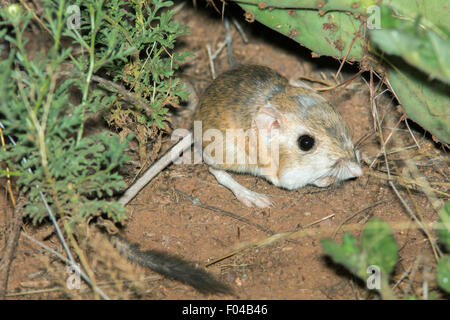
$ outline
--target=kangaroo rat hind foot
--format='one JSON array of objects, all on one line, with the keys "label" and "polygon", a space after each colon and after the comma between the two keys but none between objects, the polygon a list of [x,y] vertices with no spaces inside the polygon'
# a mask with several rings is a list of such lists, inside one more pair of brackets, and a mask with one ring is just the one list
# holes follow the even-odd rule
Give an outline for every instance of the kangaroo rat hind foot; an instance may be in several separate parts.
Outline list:
[{"label": "kangaroo rat hind foot", "polygon": [[209,171],[216,179],[219,183],[229,189],[235,195],[238,200],[244,204],[249,207],[255,206],[261,208],[266,208],[274,205],[272,201],[266,196],[262,194],[257,193],[246,188],[234,180],[231,175],[223,170],[214,169],[210,166]]}]

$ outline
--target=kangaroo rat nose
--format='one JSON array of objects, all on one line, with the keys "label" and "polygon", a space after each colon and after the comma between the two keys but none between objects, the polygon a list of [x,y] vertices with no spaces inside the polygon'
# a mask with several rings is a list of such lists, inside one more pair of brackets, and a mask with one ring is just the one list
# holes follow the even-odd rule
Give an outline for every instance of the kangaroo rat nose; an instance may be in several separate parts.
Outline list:
[{"label": "kangaroo rat nose", "polygon": [[200,138],[194,134],[197,143],[203,147],[203,155],[217,181],[231,190],[241,202],[249,206],[266,207],[273,204],[267,197],[249,190],[237,183],[226,171],[251,174],[265,178],[276,186],[292,190],[310,184],[320,187],[325,187],[339,181],[361,176],[362,174],[348,128],[340,115],[333,106],[303,82],[294,81],[290,82],[284,77],[268,67],[253,65],[241,65],[225,72],[215,79],[202,95],[194,115],[194,123],[201,124],[202,134]]}]

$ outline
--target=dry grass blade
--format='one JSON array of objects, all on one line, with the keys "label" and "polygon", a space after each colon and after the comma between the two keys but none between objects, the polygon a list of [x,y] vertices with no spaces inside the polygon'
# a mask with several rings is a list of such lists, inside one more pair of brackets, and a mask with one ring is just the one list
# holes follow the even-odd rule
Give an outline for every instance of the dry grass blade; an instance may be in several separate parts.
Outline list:
[{"label": "dry grass blade", "polygon": [[342,227],[344,225],[349,221],[358,215],[364,212],[369,209],[379,205],[379,204],[387,202],[386,200],[382,200],[371,204],[359,210],[353,214],[349,217],[344,220],[336,229],[333,234],[332,238],[334,239],[339,231]]},{"label": "dry grass blade", "polygon": [[[23,236],[32,242],[36,244],[45,250],[56,256],[64,262],[70,265],[74,266],[74,265],[71,261],[49,247],[25,233],[22,233]],[[80,275],[90,286],[94,288],[94,289],[102,298],[106,300],[110,300],[110,299],[96,284],[95,287],[87,275],[79,268],[77,268]]]},{"label": "dry grass blade", "polygon": [[266,238],[248,243],[243,244],[241,247],[211,261],[204,265],[207,267],[216,263],[232,256],[238,253],[250,248],[259,247],[271,244],[277,241],[291,237],[294,237],[300,233],[304,231],[304,229],[321,222],[330,218],[334,217],[334,214],[328,216],[311,223],[303,227],[300,227],[292,231],[288,231],[281,233],[274,234]]},{"label": "dry grass blade", "polygon": [[351,49],[357,37],[360,36],[360,32],[358,31],[359,32],[355,32],[351,42],[348,47],[345,55],[337,72],[335,76],[334,75],[335,79],[337,79],[342,68],[345,63],[346,62]]},{"label": "dry grass blade", "polygon": [[[414,188],[414,186],[422,187],[425,185],[424,184],[421,180],[409,178],[403,176],[391,175],[390,179],[394,182],[398,183],[405,187],[410,187]],[[388,174],[381,172],[369,171],[368,174],[377,178],[385,180],[389,180]],[[428,182],[429,185],[434,185],[439,186],[446,188],[450,188],[450,183],[444,182]],[[450,194],[447,193],[430,187],[429,188],[429,189],[436,193],[438,193],[446,197],[450,198]]]},{"label": "dry grass blade", "polygon": [[206,47],[209,59],[210,66],[212,79],[214,80],[216,77],[214,63],[213,55],[212,52],[211,47],[208,43],[206,46]]},{"label": "dry grass blade", "polygon": [[[365,84],[369,86],[370,99],[375,133],[377,132],[384,157],[387,173],[387,178],[389,186],[392,188],[395,194],[399,199],[403,206],[411,217],[418,225],[419,227],[424,233],[428,239],[433,251],[436,260],[439,260],[438,251],[429,231],[425,226],[423,217],[419,210],[409,189],[406,187],[410,197],[414,204],[417,212],[417,214],[412,210],[398,190],[393,182],[388,154],[386,150],[388,139],[383,138],[383,132],[377,105],[377,98],[381,96],[385,91],[375,96],[376,91],[379,89],[384,79],[377,75],[372,69],[370,72],[370,82]],[[381,80],[376,89],[374,89],[374,81],[373,76],[374,74]],[[422,183],[427,185],[425,193],[431,202],[431,198],[427,195],[431,193],[429,184],[423,182],[421,178]],[[394,129],[389,136],[392,140],[394,144],[399,144],[394,134]],[[398,174],[400,177],[399,170],[395,167]]]},{"label": "dry grass blade", "polygon": [[[7,184],[8,192],[10,196],[13,207],[17,206],[16,205],[16,202],[11,186],[10,171],[8,167],[6,168],[7,174]],[[2,126],[0,123],[0,136],[1,144],[4,149],[5,146],[5,141],[2,128]]]},{"label": "dry grass blade", "polygon": [[[207,267],[230,257],[247,249],[268,245],[280,240],[290,238],[297,238],[301,236],[313,235],[313,232],[308,232],[307,228],[318,223],[331,218],[335,216],[332,214],[307,225],[303,227],[298,228],[292,231],[288,231],[281,233],[275,234],[261,240],[256,240],[248,243],[244,243],[240,244],[239,248],[235,249],[231,251],[226,254],[219,257],[211,260],[203,266]],[[390,223],[392,230],[403,230],[412,229],[416,230],[418,227],[411,227],[410,221],[403,222]],[[354,231],[361,231],[361,224],[357,223],[344,225],[341,229],[345,232]],[[324,234],[334,232],[331,227],[321,227],[320,232]],[[429,228],[433,228],[434,229],[438,227],[436,223],[430,222],[426,222]]]},{"label": "dry grass blade", "polygon": [[22,197],[20,197],[17,205],[13,208],[11,217],[9,217],[8,226],[8,231],[5,235],[5,245],[2,251],[0,258],[0,299],[4,299],[8,287],[9,275],[11,270],[11,266],[14,259],[17,248],[18,242],[20,237],[20,233],[22,225],[22,221],[23,211],[25,204],[25,199]]}]

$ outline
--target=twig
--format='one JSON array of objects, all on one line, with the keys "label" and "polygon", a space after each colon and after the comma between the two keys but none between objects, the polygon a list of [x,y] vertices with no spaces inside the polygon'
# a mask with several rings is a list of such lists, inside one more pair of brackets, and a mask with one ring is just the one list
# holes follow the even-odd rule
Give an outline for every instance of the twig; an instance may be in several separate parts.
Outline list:
[{"label": "twig", "polygon": [[147,114],[151,114],[152,111],[147,103],[143,101],[134,94],[130,92],[122,86],[114,82],[95,75],[92,75],[92,80],[97,82],[101,84],[110,89],[112,88],[119,92],[119,93],[125,97],[125,99],[134,103],[146,111]]},{"label": "twig", "polygon": [[331,81],[321,80],[323,79],[318,79],[303,75],[301,75],[297,78],[305,80],[312,82],[318,83],[324,85],[328,87],[333,87],[332,83]]},{"label": "twig", "polygon": [[248,43],[248,39],[243,29],[239,23],[234,16],[233,18],[232,16],[232,20],[231,18],[233,24],[242,38],[244,42],[244,43]]},{"label": "twig", "polygon": [[212,56],[212,59],[216,59],[217,57],[226,45],[226,41],[224,41],[220,43],[217,50],[216,50]]},{"label": "twig", "polygon": [[225,17],[224,26],[225,24],[226,34],[226,41],[227,47],[228,61],[230,68],[234,67],[235,63],[233,60],[232,55],[232,43],[231,36],[230,32],[229,21],[227,17]]},{"label": "twig", "polygon": [[354,33],[353,39],[352,39],[350,44],[343,59],[339,68],[334,78],[337,79],[338,76],[343,66],[346,61],[352,47],[356,38],[360,34],[358,30],[357,32]]},{"label": "twig", "polygon": [[[401,152],[402,151],[418,147],[415,144],[410,146],[401,148],[397,150],[390,149],[392,150],[386,154],[389,155],[390,155]],[[381,152],[376,155],[369,158],[374,158],[374,161],[370,164],[369,168],[372,168],[376,161],[380,156],[385,155]]]},{"label": "twig", "polygon": [[206,209],[217,212],[223,215],[227,216],[245,223],[255,227],[260,230],[264,232],[272,235],[276,233],[275,232],[258,224],[253,222],[246,218],[235,214],[231,212],[227,211],[211,206],[201,203],[198,199],[194,198],[179,190],[175,188],[174,190],[195,205],[200,207]]},{"label": "twig", "polygon": [[222,16],[222,21],[224,20],[225,8],[226,2],[225,0],[221,0],[222,4],[222,10],[221,14]]},{"label": "twig", "polygon": [[211,73],[213,79],[213,81],[216,77],[213,58],[212,56],[211,47],[208,43],[206,46],[209,58]]},{"label": "twig", "polygon": [[355,74],[347,80],[344,81],[334,86],[330,87],[321,88],[313,89],[319,92],[326,91],[334,90],[342,86],[343,86],[342,90],[346,88],[353,80],[363,73],[363,70],[360,70],[359,72]]},{"label": "twig", "polygon": [[423,259],[422,253],[419,253],[412,267],[411,268],[410,276],[409,278],[410,280],[407,287],[405,291],[405,295],[409,295],[409,294],[413,288],[413,283],[416,273],[417,272],[421,262]]},{"label": "twig", "polygon": [[8,224],[7,228],[10,231],[5,234],[6,241],[0,261],[0,299],[5,299],[5,295],[7,291],[9,276],[11,265],[13,261],[19,239],[22,222],[23,211],[25,203],[24,199],[21,197],[19,197],[17,205],[13,209],[12,217]]},{"label": "twig", "polygon": [[[7,174],[7,186],[8,192],[10,196],[13,207],[17,206],[16,205],[16,202],[12,189],[11,185],[10,172],[8,165],[6,168]],[[0,134],[1,144],[4,149],[5,146],[5,141],[3,133],[2,126],[0,126]]]},{"label": "twig", "polygon": [[[6,297],[12,297],[29,295],[53,292],[61,291],[61,287],[54,287],[52,288],[40,289],[24,291],[9,293],[6,294]],[[103,288],[111,287],[117,285],[117,283],[139,283],[142,281],[140,280],[133,280],[125,279],[119,280],[115,279],[117,280],[104,282],[99,282],[98,287]],[[151,281],[159,280],[162,278],[159,276],[147,276],[149,277],[145,277],[141,280],[148,281],[146,280]],[[82,288],[80,290],[81,292],[86,291],[84,290],[86,289]]]},{"label": "twig", "polygon": [[45,293],[61,291],[61,288],[59,287],[55,287],[53,288],[41,289],[35,290],[22,291],[20,292],[8,293],[4,296],[9,297],[14,297],[28,295]]},{"label": "twig", "polygon": [[397,196],[406,210],[422,230],[425,234],[429,241],[433,251],[436,260],[439,260],[439,256],[437,252],[438,249],[436,247],[428,230],[416,216],[412,210],[408,205],[399,192],[392,181],[388,181],[389,184],[394,191]]},{"label": "twig", "polygon": [[[206,3],[207,1],[206,7],[209,7],[207,6],[212,5],[213,7],[217,12],[217,13],[221,14],[221,12],[219,10],[216,6],[214,2],[214,0],[207,0]],[[194,6],[196,7],[196,1]]]},{"label": "twig", "polygon": [[117,201],[121,204],[125,205],[134,198],[137,194],[142,189],[158,174],[166,167],[176,159],[179,157],[180,153],[187,149],[191,146],[192,142],[192,134],[190,133],[179,142],[173,146],[171,150],[158,160],[146,171],[142,177],[137,180],[132,186],[128,188],[121,198]]},{"label": "twig", "polygon": [[423,283],[422,289],[423,295],[423,300],[428,300],[429,296],[429,287],[428,283],[430,279],[431,266],[424,266],[423,277],[424,278]]},{"label": "twig", "polygon": [[[74,261],[72,256],[63,237],[58,225],[57,224],[53,214],[42,192],[43,191],[39,191],[39,194],[49,214],[49,216],[51,220],[54,225],[58,235],[68,256],[74,265]],[[15,140],[8,136],[13,145],[16,146]],[[26,158],[22,158],[22,162],[26,163],[27,159]],[[0,122],[0,126],[4,129],[4,125]],[[31,174],[32,172],[31,168],[28,168],[28,170]],[[39,189],[38,185],[34,186]]]},{"label": "twig", "polygon": [[420,146],[415,137],[409,126],[406,116],[405,119],[405,123],[411,136],[416,144],[419,149],[420,147]]},{"label": "twig", "polygon": [[[294,230],[276,234],[262,240],[254,241],[250,243],[246,243],[239,248],[233,251],[213,260],[209,262],[206,266],[209,266],[222,260],[238,253],[246,249],[253,247],[258,247],[270,244],[276,241],[287,238],[297,238],[300,236],[305,236],[316,235],[318,231],[312,230],[307,230],[306,228],[330,218],[334,217],[334,214],[328,216],[318,220],[305,226],[297,228]],[[390,224],[393,230],[407,230],[412,229],[417,230],[417,226],[411,226],[411,221],[410,220],[403,222],[396,222]],[[352,224],[348,224],[342,227],[346,232],[353,231],[361,231],[361,224],[357,223]],[[327,234],[332,233],[335,228],[333,227],[324,227],[326,226],[320,228],[320,232],[323,234]],[[433,222],[429,222],[431,228],[438,228],[439,226]]]},{"label": "twig", "polygon": [[[400,194],[398,190],[395,186],[392,181],[388,181],[388,183],[392,188],[402,204],[406,210],[413,219],[419,226],[422,229],[424,229],[424,227],[420,221],[417,217]],[[425,232],[427,233],[426,230]]]},{"label": "twig", "polygon": [[[45,206],[49,214],[49,216],[51,220],[55,227],[58,236],[63,245],[64,248],[72,264],[73,263],[74,265],[74,261],[69,249],[66,243],[58,225],[56,222],[55,218],[41,190],[39,190],[39,194],[41,198],[41,199]],[[16,145],[14,139],[10,138],[10,140],[15,147]],[[22,162],[26,163],[27,159],[26,158],[22,158]],[[32,172],[31,168],[28,168],[28,172],[33,173]],[[0,126],[4,128],[3,124],[0,123]],[[39,185],[34,186],[38,189],[39,189]]]},{"label": "twig", "polygon": [[386,150],[386,141],[383,137],[383,134],[381,124],[378,115],[376,100],[374,97],[373,84],[373,76],[374,72],[372,70],[370,73],[370,85],[369,85],[371,105],[372,105],[372,114],[374,118],[374,122],[376,131],[378,131],[381,147],[382,145],[382,151],[385,159],[385,163],[388,176],[388,183],[390,187],[394,190],[394,192],[408,213],[418,225],[425,234],[429,241],[436,259],[439,257],[437,251],[436,247],[428,230],[424,225],[417,217],[416,215],[408,205],[399,192],[392,181],[391,172]]},{"label": "twig", "polygon": [[[413,185],[415,185],[423,188],[423,184],[420,181],[398,176],[399,175],[391,175],[390,180],[396,183],[402,184],[401,185],[406,188],[408,184]],[[368,174],[378,178],[383,179],[389,180],[389,178],[386,173],[379,172],[373,171],[369,171],[369,173]],[[444,192],[430,187],[430,189],[434,192],[438,193],[446,197],[450,197],[450,194]],[[435,182],[432,184],[439,185],[446,187],[450,187],[450,183],[442,182]]]},{"label": "twig", "polygon": [[408,269],[408,270],[405,271],[400,278],[395,284],[392,288],[394,290],[407,276],[411,273],[412,267],[411,265]]},{"label": "twig", "polygon": [[93,284],[85,273],[79,268],[78,268],[76,264],[72,264],[72,262],[51,248],[42,243],[36,239],[35,239],[24,232],[23,231],[22,235],[29,240],[43,248],[45,250],[53,254],[76,270],[80,275],[90,286],[94,288],[99,295],[104,299],[106,300],[110,300],[110,299],[98,286],[94,286]]},{"label": "twig", "polygon": [[[407,154],[404,154],[405,161],[411,175],[416,178],[415,183],[421,187],[424,193],[432,205],[435,210],[438,211],[441,205],[441,201],[437,199],[432,188],[426,179],[424,179],[414,164],[409,158]],[[410,215],[413,216],[415,221],[420,222],[419,226],[422,226],[423,230],[429,241],[433,251],[436,260],[438,260],[439,256],[438,252],[440,252],[439,248],[435,244],[428,230],[423,225],[423,218],[417,206],[416,207],[420,221],[416,216],[412,210],[408,207],[405,207]],[[408,204],[402,198],[391,179],[389,168],[387,161],[387,157],[385,147],[387,141],[383,143],[383,151],[385,155],[386,166],[388,171],[388,180],[389,184],[394,190],[394,191],[401,201],[404,206]],[[416,205],[414,200],[410,192],[408,187],[406,187],[407,190],[415,206]],[[381,138],[381,126],[378,122],[380,133]],[[420,147],[415,139],[414,135],[412,135],[415,142]],[[375,100],[373,103],[375,108],[376,108]],[[418,184],[416,181],[421,181]],[[396,141],[394,137],[394,144]],[[402,176],[401,179],[405,180]],[[412,134],[411,130],[409,134]],[[401,151],[402,153],[405,151]]]},{"label": "twig", "polygon": [[387,200],[382,200],[375,202],[359,210],[349,217],[344,220],[336,229],[333,234],[332,238],[335,238],[337,234],[337,233],[341,228],[341,227],[356,216],[360,214],[369,209],[379,205],[379,204],[387,202]]},{"label": "twig", "polygon": [[386,146],[393,135],[395,131],[403,119],[403,117],[400,117],[400,118],[395,125],[391,130],[390,134],[388,136],[384,142],[384,143]]},{"label": "twig", "polygon": [[173,6],[172,12],[173,10],[173,15],[175,15],[179,13],[184,7],[186,5],[187,1],[184,1],[182,2],[174,7]]}]

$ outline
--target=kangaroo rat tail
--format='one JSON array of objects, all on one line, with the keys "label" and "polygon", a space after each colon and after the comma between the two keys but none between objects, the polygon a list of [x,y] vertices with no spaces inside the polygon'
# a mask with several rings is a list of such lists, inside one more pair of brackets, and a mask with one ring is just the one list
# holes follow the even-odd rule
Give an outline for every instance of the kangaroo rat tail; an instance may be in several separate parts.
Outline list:
[{"label": "kangaroo rat tail", "polygon": [[121,254],[131,261],[148,268],[160,274],[165,276],[192,286],[200,292],[205,294],[210,293],[217,293],[228,294],[232,293],[231,288],[217,280],[211,275],[202,269],[197,267],[192,263],[175,256],[162,251],[152,250],[144,251],[140,250],[139,245],[131,243],[122,237],[114,235],[109,237],[111,242]]}]

